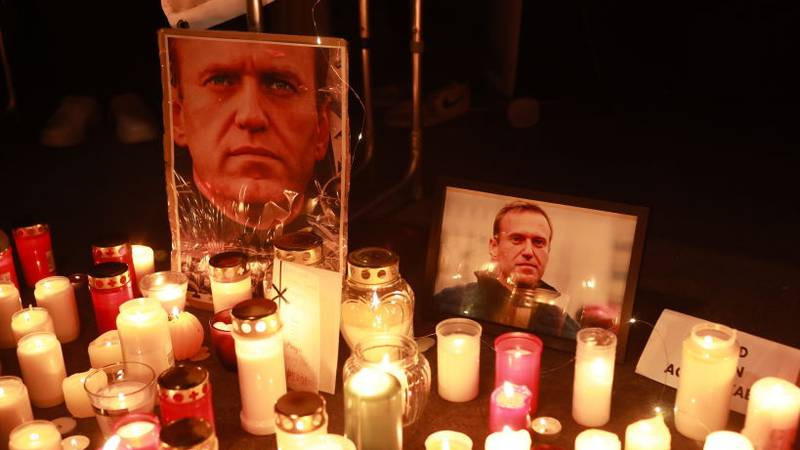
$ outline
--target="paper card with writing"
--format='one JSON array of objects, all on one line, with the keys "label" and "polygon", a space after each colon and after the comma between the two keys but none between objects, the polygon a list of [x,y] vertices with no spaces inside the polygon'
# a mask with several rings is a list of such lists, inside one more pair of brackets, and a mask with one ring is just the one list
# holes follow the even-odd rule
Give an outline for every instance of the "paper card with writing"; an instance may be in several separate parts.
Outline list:
[{"label": "paper card with writing", "polygon": [[[741,347],[738,367],[732,395],[731,409],[742,414],[746,413],[748,399],[751,385],[760,378],[772,376],[784,379],[796,384],[800,373],[800,350],[745,333],[737,330],[737,339]],[[704,320],[670,310],[664,310],[657,322],[636,367],[636,373],[671,387],[677,388],[682,352],[682,342],[690,333],[692,327]]]}]

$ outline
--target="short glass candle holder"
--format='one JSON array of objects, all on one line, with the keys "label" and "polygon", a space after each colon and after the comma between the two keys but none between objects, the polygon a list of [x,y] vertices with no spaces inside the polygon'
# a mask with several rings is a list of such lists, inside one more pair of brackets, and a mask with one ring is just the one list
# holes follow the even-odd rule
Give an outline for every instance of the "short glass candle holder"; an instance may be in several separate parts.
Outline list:
[{"label": "short glass candle holder", "polygon": [[61,435],[54,423],[46,420],[34,420],[19,425],[10,432],[8,446],[8,450],[30,450],[34,449],[53,450],[61,448]]},{"label": "short glass candle holder", "polygon": [[114,432],[120,439],[122,446],[125,450],[159,450],[160,443],[159,436],[161,427],[158,417],[152,414],[138,413],[124,416],[115,423]]},{"label": "short glass candle holder", "polygon": [[92,404],[101,431],[107,436],[112,434],[115,423],[124,416],[133,413],[152,413],[155,405],[156,397],[156,378],[153,369],[144,363],[132,362],[123,362],[108,365],[102,368],[92,370],[85,380],[84,387]]},{"label": "short glass candle holder", "polygon": [[162,271],[149,274],[143,276],[139,283],[142,294],[146,297],[158,300],[166,312],[171,315],[182,312],[185,308],[188,283],[188,279],[186,275],[180,272],[168,271]]},{"label": "short glass candle holder", "polygon": [[231,332],[232,326],[232,322],[231,309],[225,309],[214,314],[209,323],[212,347],[217,358],[221,362],[222,366],[231,371],[237,371],[237,361],[234,338]]}]

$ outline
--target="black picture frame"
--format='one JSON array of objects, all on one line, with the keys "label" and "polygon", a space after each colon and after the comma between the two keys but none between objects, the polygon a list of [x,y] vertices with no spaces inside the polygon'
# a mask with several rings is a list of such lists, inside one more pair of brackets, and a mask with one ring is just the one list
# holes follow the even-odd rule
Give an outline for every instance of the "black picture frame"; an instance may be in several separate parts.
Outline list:
[{"label": "black picture frame", "polygon": [[[558,335],[508,322],[502,322],[462,308],[455,311],[449,301],[451,292],[462,292],[478,285],[478,281],[463,280],[462,271],[457,271],[456,275],[443,277],[443,267],[455,263],[468,265],[467,272],[479,268],[467,262],[476,258],[469,249],[462,254],[452,250],[459,245],[442,246],[456,239],[449,235],[443,239],[443,232],[454,230],[447,222],[457,223],[461,229],[472,227],[488,227],[487,234],[493,239],[493,224],[496,214],[480,214],[477,221],[473,215],[474,211],[492,204],[505,205],[514,201],[527,201],[542,207],[547,213],[554,248],[568,241],[574,247],[587,239],[583,233],[573,239],[558,230],[558,225],[568,223],[566,217],[586,215],[585,219],[596,217],[595,223],[586,224],[584,220],[573,220],[572,229],[590,229],[589,240],[595,226],[604,225],[603,232],[594,234],[606,236],[610,233],[618,234],[611,243],[606,242],[603,248],[610,248],[617,267],[626,258],[627,267],[623,274],[615,267],[599,269],[612,274],[601,279],[617,285],[612,291],[618,295],[605,299],[616,313],[611,324],[603,324],[617,333],[617,361],[621,363],[625,359],[630,321],[639,278],[649,211],[646,207],[601,200],[451,178],[439,178],[437,185],[437,194],[432,225],[430,231],[426,269],[425,290],[428,314],[438,320],[450,317],[466,317],[480,322],[486,336],[494,336],[510,331],[529,331],[541,338],[547,347],[573,352],[576,346],[574,336]],[[572,319],[580,327],[597,325],[588,312],[597,305],[581,302],[581,318],[569,317],[571,305],[562,309],[566,321]],[[484,247],[488,258],[490,241],[477,239],[474,251],[479,253]],[[467,216],[454,219],[452,211],[458,211],[458,205],[465,205],[470,212]],[[594,290],[601,282],[592,278],[579,286]],[[568,273],[569,264],[561,263],[560,273]],[[553,266],[544,263],[542,281],[549,273],[546,269]],[[458,195],[456,207],[446,203],[454,199],[453,192]],[[560,300],[563,296],[560,285],[554,285]],[[580,249],[572,248],[571,254],[580,254]],[[604,251],[594,259],[603,260]],[[587,262],[581,258],[580,264],[590,264],[592,259]],[[588,297],[582,294],[575,302]],[[442,264],[443,256],[450,262]],[[453,291],[444,291],[449,287],[454,287]],[[618,296],[619,304],[612,302]],[[570,286],[576,285],[573,279]],[[457,238],[466,241],[463,236]]]}]

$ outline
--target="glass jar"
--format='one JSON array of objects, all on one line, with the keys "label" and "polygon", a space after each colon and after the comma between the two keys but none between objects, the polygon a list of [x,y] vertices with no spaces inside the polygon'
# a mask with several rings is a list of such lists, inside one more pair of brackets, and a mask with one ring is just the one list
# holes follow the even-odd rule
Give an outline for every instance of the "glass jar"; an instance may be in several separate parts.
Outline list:
[{"label": "glass jar", "polygon": [[187,417],[172,422],[162,428],[160,435],[161,445],[161,450],[218,450],[218,441],[216,435],[212,426],[202,418],[196,417]]},{"label": "glass jar", "polygon": [[326,435],[328,419],[325,407],[326,403],[323,397],[316,393],[304,391],[293,391],[285,394],[278,400],[275,406],[276,420],[276,436],[278,448],[282,450],[303,450],[312,436]]},{"label": "glass jar", "polygon": [[403,335],[383,334],[375,334],[367,337],[357,343],[351,355],[346,361],[343,368],[343,379],[345,383],[353,375],[363,368],[367,367],[379,369],[391,374],[397,378],[402,387],[405,401],[403,415],[403,425],[407,426],[412,424],[420,417],[429,397],[431,385],[431,372],[428,360],[420,353],[416,343],[412,338]]},{"label": "glass jar", "polygon": [[210,379],[208,371],[202,367],[194,364],[181,363],[168,369],[158,376],[160,414],[165,424],[186,417],[200,417],[206,420],[213,428],[215,423]]},{"label": "glass jar", "polygon": [[118,236],[108,236],[98,240],[92,244],[92,255],[94,264],[99,264],[105,262],[119,262],[127,265],[135,298],[141,296],[136,276],[132,248],[126,237]]},{"label": "glass jar", "polygon": [[252,298],[251,273],[248,264],[248,258],[245,253],[238,251],[228,251],[213,255],[209,260],[209,270],[213,307],[215,313],[225,309],[233,308],[238,303]]},{"label": "glass jar", "polygon": [[406,281],[400,277],[398,256],[389,250],[373,247],[369,247],[354,251],[348,255],[346,284],[344,288],[343,296],[341,328],[342,334],[349,347],[353,349],[356,343],[371,334],[386,333],[409,336],[413,336],[414,293]]},{"label": "glass jar", "polygon": [[108,262],[94,265],[88,274],[89,287],[96,319],[98,333],[102,334],[107,331],[116,329],[116,319],[121,305],[134,297],[132,287],[130,282],[128,266],[124,263],[114,262]]},{"label": "glass jar", "polygon": [[0,282],[5,281],[11,282],[19,289],[19,284],[14,265],[13,253],[8,236],[0,229]]},{"label": "glass jar", "polygon": [[38,223],[33,225],[18,227],[13,230],[14,239],[18,256],[23,269],[23,273],[28,287],[33,288],[36,282],[43,278],[57,274],[52,249],[52,244],[50,231],[48,225],[43,223]]},{"label": "glass jar", "polygon": [[157,416],[149,413],[135,413],[124,416],[114,424],[114,434],[119,437],[122,445],[118,448],[123,448],[126,450],[159,450],[160,444],[159,436],[160,432],[160,423]]}]

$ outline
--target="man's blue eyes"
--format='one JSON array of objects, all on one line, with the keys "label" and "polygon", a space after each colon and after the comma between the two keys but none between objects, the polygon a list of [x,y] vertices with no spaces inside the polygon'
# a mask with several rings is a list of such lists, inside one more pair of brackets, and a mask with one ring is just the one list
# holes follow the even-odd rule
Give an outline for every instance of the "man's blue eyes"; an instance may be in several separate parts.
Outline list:
[{"label": "man's blue eyes", "polygon": [[[516,245],[520,245],[526,242],[526,238],[521,236],[512,236],[508,238],[512,244]],[[546,240],[536,238],[531,240],[534,246],[539,247],[544,247],[546,244]]]},{"label": "man's blue eyes", "polygon": [[[287,92],[297,92],[296,87],[290,82],[271,76],[263,76],[260,81],[263,86],[268,89]],[[216,74],[207,78],[204,84],[222,87],[229,87],[233,86],[240,81],[240,77],[232,74]]]}]

